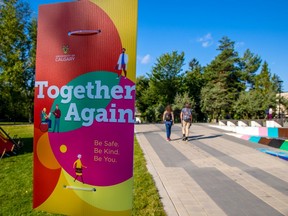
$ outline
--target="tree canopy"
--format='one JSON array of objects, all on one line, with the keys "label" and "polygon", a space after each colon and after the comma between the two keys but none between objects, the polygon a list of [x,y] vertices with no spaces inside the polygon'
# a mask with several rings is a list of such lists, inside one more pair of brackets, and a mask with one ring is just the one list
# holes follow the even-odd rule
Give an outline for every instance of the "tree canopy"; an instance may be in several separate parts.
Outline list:
[{"label": "tree canopy", "polygon": [[14,0],[3,0],[1,5],[0,16],[0,29],[1,27],[0,35],[1,39],[0,46],[0,95],[1,104],[0,113],[0,119],[5,120],[9,120],[22,119],[31,120],[33,104],[33,89],[34,85],[35,63],[36,39],[36,20],[31,20],[31,11],[29,5],[25,2]]},{"label": "tree canopy", "polygon": [[[262,64],[262,59],[258,55],[253,53],[248,48],[241,57],[235,49],[235,42],[225,36],[219,40],[219,45],[217,49],[219,53],[210,63],[205,66],[201,66],[198,60],[194,58],[190,61],[188,70],[182,73],[182,69],[185,57],[184,53],[179,54],[175,51],[161,55],[157,60],[150,73],[147,73],[147,77],[143,76],[137,78],[136,87],[137,91],[136,96],[137,106],[143,117],[150,121],[160,121],[160,110],[164,111],[165,104],[173,104],[174,112],[179,113],[185,102],[192,104],[194,119],[196,121],[219,120],[227,117],[236,119],[265,118],[265,111],[270,107],[276,107],[277,101],[276,95],[279,91],[279,82],[280,78],[270,72],[268,63],[266,61]],[[282,105],[286,102],[282,97]],[[141,88],[141,93],[138,92]]]}]

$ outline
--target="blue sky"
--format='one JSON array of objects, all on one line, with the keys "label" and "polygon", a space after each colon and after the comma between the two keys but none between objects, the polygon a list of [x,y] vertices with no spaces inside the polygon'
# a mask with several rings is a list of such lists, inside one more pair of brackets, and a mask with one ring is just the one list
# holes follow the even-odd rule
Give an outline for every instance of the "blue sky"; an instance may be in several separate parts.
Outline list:
[{"label": "blue sky", "polygon": [[[138,0],[138,7],[137,64],[137,76],[144,75],[151,72],[151,68],[162,54],[176,51],[185,53],[185,64],[183,71],[187,70],[189,61],[195,58],[204,66],[211,62],[219,52],[216,50],[218,46],[218,41],[224,36],[226,36],[235,42],[235,49],[241,56],[246,49],[250,49],[251,52],[260,56],[263,62],[267,60],[271,74],[277,74],[283,80],[282,91],[288,92],[288,0],[282,0],[267,1],[259,0],[208,0],[204,1],[186,0],[179,1],[163,0]],[[29,3],[36,16],[39,4],[45,4],[61,2],[70,2],[73,0],[28,0]]]}]

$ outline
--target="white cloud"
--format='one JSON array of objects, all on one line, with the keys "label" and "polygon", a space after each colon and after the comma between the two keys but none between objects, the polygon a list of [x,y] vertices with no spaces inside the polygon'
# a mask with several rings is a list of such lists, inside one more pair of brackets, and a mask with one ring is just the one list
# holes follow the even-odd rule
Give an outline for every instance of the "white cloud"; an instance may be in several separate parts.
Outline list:
[{"label": "white cloud", "polygon": [[212,33],[209,33],[205,35],[197,40],[197,41],[201,43],[202,47],[206,48],[210,46],[215,42],[213,42],[213,38],[211,34]]},{"label": "white cloud", "polygon": [[235,44],[235,48],[240,48],[244,46],[246,44],[243,42],[236,42]]},{"label": "white cloud", "polygon": [[206,48],[207,47],[209,47],[210,43],[209,41],[204,41],[206,42],[202,42],[202,46]]},{"label": "white cloud", "polygon": [[139,55],[138,59],[139,59],[141,64],[146,64],[150,63],[151,57],[149,54],[145,55],[144,57],[140,57]]}]

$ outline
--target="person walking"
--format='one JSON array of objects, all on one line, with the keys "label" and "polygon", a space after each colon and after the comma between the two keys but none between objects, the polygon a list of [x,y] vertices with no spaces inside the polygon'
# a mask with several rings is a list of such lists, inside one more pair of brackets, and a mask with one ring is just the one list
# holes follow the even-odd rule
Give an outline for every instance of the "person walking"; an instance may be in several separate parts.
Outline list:
[{"label": "person walking", "polygon": [[268,120],[272,120],[273,116],[273,111],[272,107],[269,107],[268,114]]},{"label": "person walking", "polygon": [[190,125],[191,127],[192,119],[192,111],[190,107],[190,104],[188,103],[186,103],[184,108],[181,111],[180,116],[182,127],[182,132],[183,136],[182,140],[184,141],[188,141],[189,131]]},{"label": "person walking", "polygon": [[166,129],[166,133],[167,141],[171,141],[171,137],[170,139],[171,134],[171,130],[174,120],[174,116],[171,105],[168,105],[165,110],[163,114],[163,121],[165,124]]}]

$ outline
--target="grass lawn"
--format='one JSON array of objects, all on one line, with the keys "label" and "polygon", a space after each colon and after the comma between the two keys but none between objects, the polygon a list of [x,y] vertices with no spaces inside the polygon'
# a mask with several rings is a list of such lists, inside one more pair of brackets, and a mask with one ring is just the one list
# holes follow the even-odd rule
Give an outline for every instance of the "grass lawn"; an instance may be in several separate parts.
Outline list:
[{"label": "grass lawn", "polygon": [[[18,154],[17,156],[8,157],[0,159],[0,165],[1,169],[0,174],[0,215],[42,215],[57,215],[44,212],[36,211],[32,210],[32,177],[33,155],[33,125],[6,125],[1,127],[12,137],[17,134],[24,142],[24,146]],[[134,198],[133,203],[133,216],[164,216],[166,215],[157,190],[151,175],[148,172],[146,166],[146,162],[140,147],[136,139],[135,138],[134,155],[134,183],[133,194]]]}]

